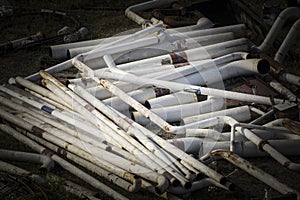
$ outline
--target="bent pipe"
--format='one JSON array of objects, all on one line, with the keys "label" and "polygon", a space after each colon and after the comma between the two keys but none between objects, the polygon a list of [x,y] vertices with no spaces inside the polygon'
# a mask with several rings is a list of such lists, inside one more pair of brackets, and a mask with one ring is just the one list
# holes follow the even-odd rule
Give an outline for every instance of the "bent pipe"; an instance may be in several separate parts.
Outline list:
[{"label": "bent pipe", "polygon": [[148,9],[151,9],[155,7],[159,7],[159,6],[173,3],[177,1],[178,0],[151,0],[153,1],[149,1],[134,5],[133,5],[129,7],[125,10],[125,14],[128,18],[132,20],[138,24],[143,26],[146,27],[149,21],[136,14],[136,12]]},{"label": "bent pipe", "polygon": [[6,160],[17,161],[34,163],[43,164],[40,166],[40,170],[45,170],[50,171],[54,166],[54,161],[49,157],[44,155],[32,153],[23,152],[0,149],[0,159]]},{"label": "bent pipe", "polygon": [[[294,43],[300,31],[300,19],[298,19],[293,25],[289,31],[286,37],[282,43],[276,54],[274,58],[274,60],[280,63],[282,63],[285,57],[285,56],[290,48]],[[300,13],[300,8],[299,11]],[[300,15],[299,16],[300,18]]]},{"label": "bent pipe", "polygon": [[277,179],[269,174],[268,174],[259,168],[251,164],[251,163],[235,154],[227,150],[215,150],[211,152],[208,155],[217,156],[225,159],[236,166],[242,169],[251,175],[255,177],[266,184],[279,192],[283,194],[295,194],[299,197],[299,193],[295,190],[278,181]]},{"label": "bent pipe", "polygon": [[291,7],[287,8],[281,12],[275,21],[266,37],[263,42],[260,46],[256,48],[259,52],[264,52],[268,50],[271,46],[273,43],[279,32],[282,28],[287,19],[293,17],[300,17],[300,8],[294,7]]},{"label": "bent pipe", "polygon": [[292,162],[281,153],[277,150],[271,145],[270,145],[268,141],[264,140],[258,136],[252,131],[248,129],[241,126],[241,124],[234,119],[230,117],[226,116],[220,116],[218,117],[211,118],[206,121],[211,121],[210,125],[212,126],[214,122],[216,124],[225,123],[231,126],[232,128],[231,143],[230,147],[231,149],[235,148],[235,144],[234,146],[235,141],[234,139],[235,135],[235,131],[233,130],[236,130],[256,145],[261,151],[265,151],[266,152],[273,158],[281,164],[287,168],[296,171],[300,172],[300,164]]}]

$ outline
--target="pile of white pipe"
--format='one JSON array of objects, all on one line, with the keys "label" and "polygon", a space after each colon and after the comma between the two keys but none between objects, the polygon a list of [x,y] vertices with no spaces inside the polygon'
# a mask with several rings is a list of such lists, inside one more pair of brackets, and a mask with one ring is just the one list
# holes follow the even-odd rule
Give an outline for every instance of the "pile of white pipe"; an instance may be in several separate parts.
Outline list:
[{"label": "pile of white pipe", "polygon": [[[241,157],[271,156],[284,166],[292,170],[300,171],[300,166],[284,156],[289,155],[300,155],[296,147],[300,144],[299,122],[288,119],[279,119],[275,122],[258,125],[258,121],[266,120],[273,112],[266,112],[256,109],[261,107],[272,109],[276,104],[294,105],[283,99],[231,91],[227,90],[227,80],[256,75],[266,75],[271,67],[265,59],[249,58],[249,41],[245,37],[245,25],[237,25],[215,28],[203,26],[175,30],[166,29],[161,25],[155,25],[131,34],[84,42],[55,46],[51,48],[53,57],[70,59],[50,68],[27,77],[15,77],[10,79],[11,85],[0,86],[0,117],[7,123],[0,125],[0,130],[14,137],[37,151],[50,157],[70,172],[115,199],[128,199],[126,197],[103,184],[96,178],[90,176],[88,172],[93,172],[129,192],[136,192],[141,189],[148,190],[156,195],[166,196],[187,194],[211,185],[230,190],[232,185],[225,177],[207,165],[207,158],[222,157],[244,170],[283,194],[299,193],[261,170],[254,168],[247,171],[246,165],[251,165]],[[64,85],[54,74],[64,70],[75,66],[78,70],[78,78],[68,80]],[[242,102],[244,106],[226,108],[226,100],[236,100]],[[218,149],[227,150],[231,153],[219,153]],[[79,169],[69,161],[81,166],[86,170]],[[33,81],[41,79],[40,84]],[[166,139],[168,134],[173,139]],[[296,148],[292,150],[286,146]]]}]

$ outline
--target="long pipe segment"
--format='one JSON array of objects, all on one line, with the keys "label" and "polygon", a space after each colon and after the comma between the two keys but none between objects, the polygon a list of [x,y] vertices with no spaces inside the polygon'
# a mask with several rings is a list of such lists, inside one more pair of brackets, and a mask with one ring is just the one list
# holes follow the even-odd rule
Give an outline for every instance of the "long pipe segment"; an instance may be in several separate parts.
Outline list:
[{"label": "long pipe segment", "polygon": [[[207,166],[203,166],[203,165],[193,160],[191,161],[190,159],[186,160],[185,161],[209,176],[214,177],[214,179],[221,183],[225,181],[226,181],[226,179],[218,174],[215,173],[217,172],[212,172]],[[75,58],[73,61],[74,65],[75,66],[81,71],[85,73],[95,80],[97,83],[101,83],[104,87],[108,89],[112,87],[111,83],[109,86],[105,84],[108,81],[100,81],[98,78],[94,77],[93,71],[87,66]],[[176,150],[177,151],[179,156],[180,155],[184,152],[180,151],[178,152],[177,150],[179,149],[175,148],[175,150],[173,145],[170,145],[172,146],[167,145],[168,147],[166,150],[170,152],[171,149],[173,149],[173,154]],[[169,131],[170,125],[160,118],[159,117],[157,118],[160,122],[161,123],[166,125],[165,130],[168,131]],[[136,106],[142,109],[144,109],[145,108],[133,99],[133,100]],[[125,98],[128,98],[128,94],[127,96],[126,93],[122,92],[125,96]],[[161,147],[162,145],[161,141],[158,141],[158,143]],[[140,129],[142,128],[137,124],[136,126]],[[154,133],[151,137],[155,137]],[[124,98],[122,97],[118,96],[122,99]],[[165,145],[166,145],[166,143],[162,143]],[[202,170],[205,169],[204,171]]]},{"label": "long pipe segment", "polygon": [[125,131],[121,129],[99,112],[95,109],[88,109],[93,107],[92,106],[63,85],[53,77],[45,72],[41,71],[41,76],[49,80],[58,86],[61,90],[57,90],[57,95],[64,99],[72,97],[73,99],[73,105],[75,110],[81,113],[85,116],[92,120],[95,115],[97,120],[92,123],[96,123],[98,127],[111,137],[114,138],[118,138],[117,141],[120,145],[124,145],[123,147],[135,155],[141,160],[147,164],[150,168],[162,174],[168,173],[172,176],[175,176],[170,180],[172,181],[175,177],[178,181],[174,180],[171,184],[176,184],[179,180],[184,187],[190,187],[190,183],[184,178],[176,171],[175,171],[160,158],[153,154],[133,138],[127,135]]},{"label": "long pipe segment", "polygon": [[[125,200],[129,199],[125,197],[107,186],[78,168],[73,165],[55,154],[51,151],[23,135],[14,129],[6,125],[2,124],[0,124],[0,130],[12,136],[19,141],[27,145],[34,150],[38,152],[46,155],[49,156],[63,168],[78,177],[91,185],[97,189],[98,189],[104,192],[115,199],[124,200]],[[60,149],[60,151],[65,151],[61,149]]]},{"label": "long pipe segment", "polygon": [[0,160],[0,171],[3,171],[12,174],[20,176],[28,176],[31,180],[35,182],[35,183],[42,184],[46,183],[46,182],[41,176],[34,174],[30,174],[32,173],[26,170],[6,162]]},{"label": "long pipe segment", "polygon": [[266,37],[263,42],[258,48],[257,46],[258,51],[262,52],[266,52],[271,46],[273,43],[279,32],[282,28],[285,22],[288,18],[296,17],[299,18],[300,16],[300,8],[296,7],[291,7],[287,8],[281,12],[275,21]]},{"label": "long pipe segment", "polygon": [[[157,145],[153,142],[148,139],[141,130],[132,126],[131,123],[119,116],[113,111],[92,95],[79,86],[72,85],[68,85],[69,89],[70,88],[79,95],[85,98],[87,101],[92,103],[92,105],[109,117],[113,121],[122,128],[128,133],[130,133],[138,139],[142,143],[152,152],[156,155],[163,159],[167,164],[171,166],[175,165],[180,166],[180,164],[163,150],[157,147]],[[187,176],[190,173],[182,168],[181,168]],[[173,168],[176,169],[176,167]],[[169,162],[172,161],[171,163]]]},{"label": "long pipe segment", "polygon": [[295,190],[280,182],[275,178],[269,174],[265,172],[259,168],[251,164],[251,163],[237,155],[227,150],[215,150],[211,152],[208,155],[220,157],[227,160],[228,161],[238,167],[242,169],[251,175],[255,177],[269,186],[282,194],[294,194],[298,196],[299,198],[299,193]]},{"label": "long pipe segment", "polygon": [[[285,55],[286,55],[290,48],[294,43],[300,31],[300,19],[298,19],[293,25],[289,31],[286,37],[282,43],[276,54],[274,58],[274,60],[280,63],[282,63],[284,59]],[[299,11],[297,12],[300,12],[300,8]],[[300,18],[300,15],[299,16]]]},{"label": "long pipe segment", "polygon": [[52,159],[50,157],[43,155],[39,154],[31,153],[16,151],[0,149],[0,159],[5,160],[17,161],[26,162],[30,162],[34,163],[43,164],[40,166],[40,170],[50,170],[54,167],[54,163]]},{"label": "long pipe segment", "polygon": [[[128,75],[124,76],[124,75],[107,72],[103,72],[101,75],[101,78],[111,79],[118,80],[131,83],[133,84],[148,85],[153,85],[162,88],[167,88],[171,90],[173,92],[182,91],[186,91],[193,92],[199,94],[218,97],[236,100],[243,101],[251,102],[268,105],[272,105],[272,100],[271,102],[270,98],[256,95],[247,94],[236,92],[224,90],[221,90],[213,88],[209,88],[193,85],[165,81],[153,79],[143,78],[132,75]],[[284,100],[280,99],[274,99],[275,104],[285,103],[284,102]],[[73,63],[76,63],[75,59]],[[78,64],[74,64],[77,65],[78,68]]]}]

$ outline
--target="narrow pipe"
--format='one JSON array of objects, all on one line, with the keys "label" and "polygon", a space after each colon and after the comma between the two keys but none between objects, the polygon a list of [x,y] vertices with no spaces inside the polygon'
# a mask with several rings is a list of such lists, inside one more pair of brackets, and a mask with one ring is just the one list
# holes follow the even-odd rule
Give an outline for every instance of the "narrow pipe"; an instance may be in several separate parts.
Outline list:
[{"label": "narrow pipe", "polygon": [[43,164],[40,166],[40,170],[45,170],[49,171],[54,167],[54,163],[52,159],[47,156],[39,154],[31,153],[16,151],[0,149],[0,159],[7,160],[25,162],[33,162],[31,163]]},{"label": "narrow pipe", "polygon": [[[139,129],[143,131],[143,133],[147,134],[148,135],[156,141],[159,145],[165,147],[167,144],[167,148],[163,148],[168,151],[174,153],[176,152],[178,153],[177,155],[184,153],[176,148],[174,150],[174,146],[171,145],[164,140],[163,140],[159,137],[155,135],[151,132],[134,122],[127,118],[123,116],[125,120],[129,121],[132,126],[134,126]],[[217,175],[206,168],[206,173],[211,175],[212,176],[217,180],[222,182],[222,178],[219,177],[219,175]],[[197,160],[192,160],[193,164],[197,166],[197,168],[199,168],[203,170],[206,166],[205,167],[197,164],[194,162]],[[192,162],[186,160],[189,158],[189,156],[188,155],[186,158],[185,156],[186,161],[189,163],[191,163]],[[81,88],[77,86],[76,86],[73,88]],[[170,147],[173,150],[171,151],[170,151]],[[83,95],[86,96],[88,96],[88,94]],[[97,101],[93,101],[91,102],[95,102]],[[113,113],[109,113],[107,114],[111,114]],[[97,105],[100,106],[100,105],[101,104]],[[100,109],[103,110],[103,108]],[[120,119],[119,121],[121,121]]]},{"label": "narrow pipe", "polygon": [[40,110],[44,111],[49,114],[54,116],[63,121],[65,121],[81,129],[83,129],[93,135],[93,136],[97,137],[99,142],[104,142],[105,144],[105,139],[107,139],[103,137],[103,133],[102,133],[96,128],[92,127],[88,125],[80,119],[77,118],[73,116],[71,117],[65,114],[64,114],[60,111],[51,108],[38,102],[32,100],[25,96],[21,95],[6,88],[2,86],[0,86],[0,91],[4,92],[20,100],[25,102],[34,107]]},{"label": "narrow pipe", "polygon": [[[148,137],[146,137],[142,131],[132,126],[130,122],[117,115],[110,107],[108,107],[102,103],[82,88],[79,86],[69,85],[67,86],[82,97],[84,98],[99,110],[100,110],[128,133],[132,134],[134,136],[149,149],[149,150],[162,159],[170,166],[174,168],[176,170],[179,164],[175,159],[170,156],[162,149],[158,148],[156,144],[148,139]],[[189,172],[185,170],[183,169],[185,168],[179,168],[187,175],[185,176],[189,176]]]},{"label": "narrow pipe", "polygon": [[251,163],[235,154],[227,150],[216,150],[211,152],[208,154],[215,156],[219,156],[225,159],[236,166],[244,170],[245,171],[258,179],[282,194],[295,194],[299,197],[299,193],[295,190],[280,182],[275,178],[269,174],[268,174],[259,168],[251,164]]},{"label": "narrow pipe", "polygon": [[[274,58],[274,60],[280,63],[282,63],[286,55],[290,48],[294,43],[300,31],[300,19],[298,19],[293,25],[289,31],[286,37],[282,43],[276,54]],[[300,9],[298,9],[298,12],[300,12]],[[299,16],[300,18],[300,15]]]},{"label": "narrow pipe", "polygon": [[[174,92],[179,91],[188,91],[197,93],[210,96],[220,97],[224,98],[237,100],[244,101],[259,103],[259,104],[272,105],[272,104],[271,100],[267,97],[260,96],[256,95],[247,94],[236,92],[211,88],[207,88],[199,86],[172,82],[150,79],[146,78],[142,78],[131,75],[127,75],[125,76],[117,74],[113,74],[109,72],[105,72],[101,74],[101,78],[105,78],[110,79],[119,80],[135,84],[137,84],[154,85],[158,87],[166,88],[170,89]],[[283,100],[279,99],[274,99],[276,105],[284,102]],[[79,68],[79,65],[76,66]]]},{"label": "narrow pipe", "polygon": [[63,101],[58,97],[54,94],[48,90],[42,87],[27,80],[22,78],[22,77],[19,76],[15,78],[16,83],[20,84],[20,85],[29,89],[37,93],[49,98],[50,99],[67,107],[69,107],[69,104],[68,104]]},{"label": "narrow pipe", "polygon": [[91,176],[81,170],[73,165],[66,161],[47,149],[43,147],[37,143],[18,132],[14,129],[6,125],[0,125],[0,129],[13,137],[23,143],[24,143],[34,150],[44,154],[48,155],[63,168],[73,174],[85,181],[97,189],[98,189],[104,192],[115,199],[123,200],[128,199],[122,195],[108,187]]},{"label": "narrow pipe", "polygon": [[12,174],[20,176],[27,176],[33,181],[38,184],[43,184],[47,182],[40,176],[35,174],[30,174],[32,173],[26,170],[6,162],[0,160],[0,171],[3,171]]},{"label": "narrow pipe", "polygon": [[[58,86],[61,90],[54,91],[57,95],[63,98],[70,98],[70,96],[73,98],[73,105],[76,110],[92,120],[93,120],[95,115],[98,118],[92,123],[96,123],[98,127],[102,130],[112,138],[113,138],[121,145],[130,152],[137,156],[141,160],[151,168],[151,169],[156,170],[162,174],[170,173],[171,177],[174,175],[174,177],[170,179],[172,183],[175,176],[183,185],[189,185],[186,180],[179,174],[175,171],[170,168],[170,166],[166,165],[165,162],[153,154],[133,138],[127,135],[125,131],[121,129],[99,112],[94,109],[86,109],[88,108],[92,108],[92,106],[63,85],[53,77],[45,72],[41,71],[41,76],[51,81]],[[174,184],[176,184],[176,180],[174,180]],[[69,97],[66,96],[70,95]]]},{"label": "narrow pipe", "polygon": [[293,74],[288,73],[284,72],[284,73],[279,74],[279,79],[281,80],[297,86],[300,86],[300,77]]}]

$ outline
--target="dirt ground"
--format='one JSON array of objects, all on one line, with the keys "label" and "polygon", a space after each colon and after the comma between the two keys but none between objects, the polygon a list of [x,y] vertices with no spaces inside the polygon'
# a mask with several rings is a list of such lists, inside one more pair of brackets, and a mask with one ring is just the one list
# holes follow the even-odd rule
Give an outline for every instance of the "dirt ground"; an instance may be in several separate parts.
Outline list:
[{"label": "dirt ground", "polygon": [[[92,0],[88,1],[72,0],[58,1],[60,0],[31,0],[27,1],[9,0],[14,9],[14,15],[9,17],[0,17],[0,44],[13,40],[32,35],[40,31],[44,33],[47,38],[51,38],[55,36],[57,31],[66,25],[74,29],[77,25],[69,17],[65,17],[49,14],[41,14],[40,9],[48,9],[65,12],[69,16],[73,18],[78,22],[80,27],[85,26],[91,31],[87,39],[92,39],[112,36],[118,33],[140,27],[125,16],[123,11],[129,6],[143,1],[141,0],[117,1],[100,1]],[[0,54],[0,84],[6,83],[10,77],[23,76],[27,76],[61,61],[52,59],[48,53],[48,46],[62,43],[61,38],[56,38],[44,44],[13,51],[9,51]],[[184,197],[184,198],[189,199],[264,199],[267,194],[271,197],[279,196],[279,194],[260,181],[248,175],[241,170],[237,170],[228,177],[239,188],[233,192],[225,191],[216,187],[210,187]],[[280,181],[297,190],[300,191],[300,174],[286,169],[271,158],[254,158],[249,161],[274,176]],[[45,191],[48,199],[78,199],[78,198],[64,191],[60,181],[51,181],[49,187],[42,187],[42,191]],[[0,132],[0,148],[33,152],[29,148],[3,133]],[[97,176],[106,184],[110,186],[131,199],[160,199],[146,191],[142,190],[135,194],[129,194]],[[289,54],[285,63],[290,71],[299,75],[299,44],[293,53]],[[87,187],[89,186],[73,176],[66,172],[57,165],[55,169],[52,173],[66,179],[70,179]],[[13,198],[11,199],[44,199],[40,192]],[[216,16],[216,20],[218,26],[230,24],[228,20],[224,22],[224,18]],[[38,166],[28,166],[22,163],[14,163],[17,165],[36,172]],[[205,12],[195,10],[189,19],[194,21],[193,17],[198,16]],[[233,170],[232,166],[225,162],[221,163],[227,167],[229,171]],[[300,162],[300,157],[294,157],[290,159],[296,162]],[[110,197],[100,193],[101,199],[110,199]],[[262,2],[263,1],[256,1],[256,10]],[[183,5],[191,3],[191,1],[183,1]],[[206,13],[211,15],[207,18],[213,17],[214,13]],[[0,194],[2,193],[0,184]],[[5,177],[4,173],[0,176]]]}]

